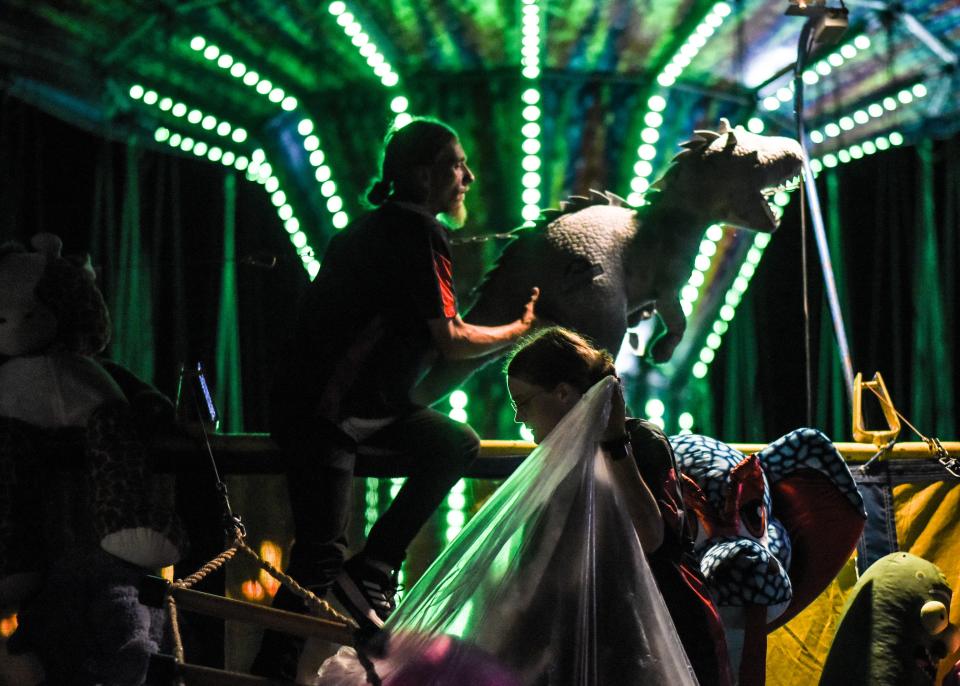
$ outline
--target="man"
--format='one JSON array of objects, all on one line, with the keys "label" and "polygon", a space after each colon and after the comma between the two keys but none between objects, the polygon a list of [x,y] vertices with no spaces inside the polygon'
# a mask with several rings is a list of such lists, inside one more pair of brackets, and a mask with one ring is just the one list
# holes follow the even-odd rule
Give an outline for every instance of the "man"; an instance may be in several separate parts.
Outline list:
[{"label": "man", "polygon": [[[535,319],[536,288],[518,319],[496,327],[472,326],[458,316],[447,230],[435,219],[439,214],[460,225],[465,219],[464,198],[474,178],[455,132],[440,121],[423,118],[387,133],[379,177],[368,190],[367,200],[375,209],[355,221],[331,241],[318,275],[305,296],[292,343],[279,368],[272,403],[272,433],[285,455],[297,538],[288,573],[320,595],[331,589],[364,630],[379,628],[395,606],[396,574],[411,540],[478,454],[479,440],[471,428],[433,410],[413,404],[408,394],[437,353],[452,359],[475,357],[509,345],[529,330]],[[388,509],[372,528],[362,552],[344,562],[353,473],[358,454],[372,456],[385,471],[398,470],[409,477]],[[254,673],[292,678],[298,651],[291,650],[292,642],[268,631]],[[303,611],[303,603],[283,588],[274,601],[275,608]]]}]

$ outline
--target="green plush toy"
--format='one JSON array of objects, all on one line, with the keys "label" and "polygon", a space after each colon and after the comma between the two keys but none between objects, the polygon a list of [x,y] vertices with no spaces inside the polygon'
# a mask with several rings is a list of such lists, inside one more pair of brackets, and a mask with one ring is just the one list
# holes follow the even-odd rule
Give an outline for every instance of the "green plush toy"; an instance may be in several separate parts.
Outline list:
[{"label": "green plush toy", "polygon": [[950,622],[951,588],[943,574],[935,565],[910,553],[899,552],[885,556],[871,565],[857,583],[847,601],[820,680],[820,686],[917,686],[943,683],[938,678],[940,663],[956,653],[960,639],[958,628]]},{"label": "green plush toy", "polygon": [[[32,242],[35,253],[15,244],[0,246],[0,607],[15,607],[37,590],[52,562],[95,546],[126,562],[151,570],[174,563],[179,557],[181,538],[170,509],[155,492],[146,454],[137,429],[137,416],[170,403],[156,392],[129,396],[125,377],[119,382],[95,356],[108,343],[110,326],[108,312],[88,262],[61,257],[61,239],[51,234],[38,234]],[[69,502],[51,520],[51,508]]]}]

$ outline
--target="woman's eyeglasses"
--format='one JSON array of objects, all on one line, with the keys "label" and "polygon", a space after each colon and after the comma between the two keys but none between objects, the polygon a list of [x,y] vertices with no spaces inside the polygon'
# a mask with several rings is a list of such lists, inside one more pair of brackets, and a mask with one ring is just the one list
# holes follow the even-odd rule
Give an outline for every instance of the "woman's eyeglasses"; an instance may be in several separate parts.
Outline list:
[{"label": "woman's eyeglasses", "polygon": [[520,400],[511,399],[510,404],[515,415],[520,409],[524,407],[535,398],[549,391],[545,390],[542,390],[529,395]]}]

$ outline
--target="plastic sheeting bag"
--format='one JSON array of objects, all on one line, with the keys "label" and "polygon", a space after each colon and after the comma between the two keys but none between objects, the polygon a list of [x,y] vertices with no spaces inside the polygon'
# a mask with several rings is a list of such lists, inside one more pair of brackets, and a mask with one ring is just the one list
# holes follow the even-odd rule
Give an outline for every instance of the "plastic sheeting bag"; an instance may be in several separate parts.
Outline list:
[{"label": "plastic sheeting bag", "polygon": [[[519,468],[488,501],[410,591],[385,626],[390,636],[385,657],[372,662],[384,686],[447,684],[463,686],[613,686],[632,684],[697,684],[646,560],[625,503],[630,495],[610,478],[609,457],[599,450],[598,441],[606,425],[616,380],[609,376],[590,389]],[[322,665],[315,683],[324,686],[354,686],[368,681],[351,648],[344,648]]]}]

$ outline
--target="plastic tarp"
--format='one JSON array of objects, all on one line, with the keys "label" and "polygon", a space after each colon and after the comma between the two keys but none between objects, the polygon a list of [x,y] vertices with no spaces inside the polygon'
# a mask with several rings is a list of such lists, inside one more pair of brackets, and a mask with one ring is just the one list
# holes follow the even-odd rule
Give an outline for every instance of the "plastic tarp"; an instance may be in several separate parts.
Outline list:
[{"label": "plastic tarp", "polygon": [[[630,494],[611,478],[608,457],[597,445],[607,421],[616,380],[610,376],[593,387],[491,498],[409,592],[385,626],[389,636],[384,657],[371,660],[384,686],[455,684],[459,686],[613,686],[644,683],[683,685],[697,683],[646,561],[626,506]],[[315,683],[325,686],[350,686],[366,683],[367,676],[351,648],[344,648],[322,666]]]}]

